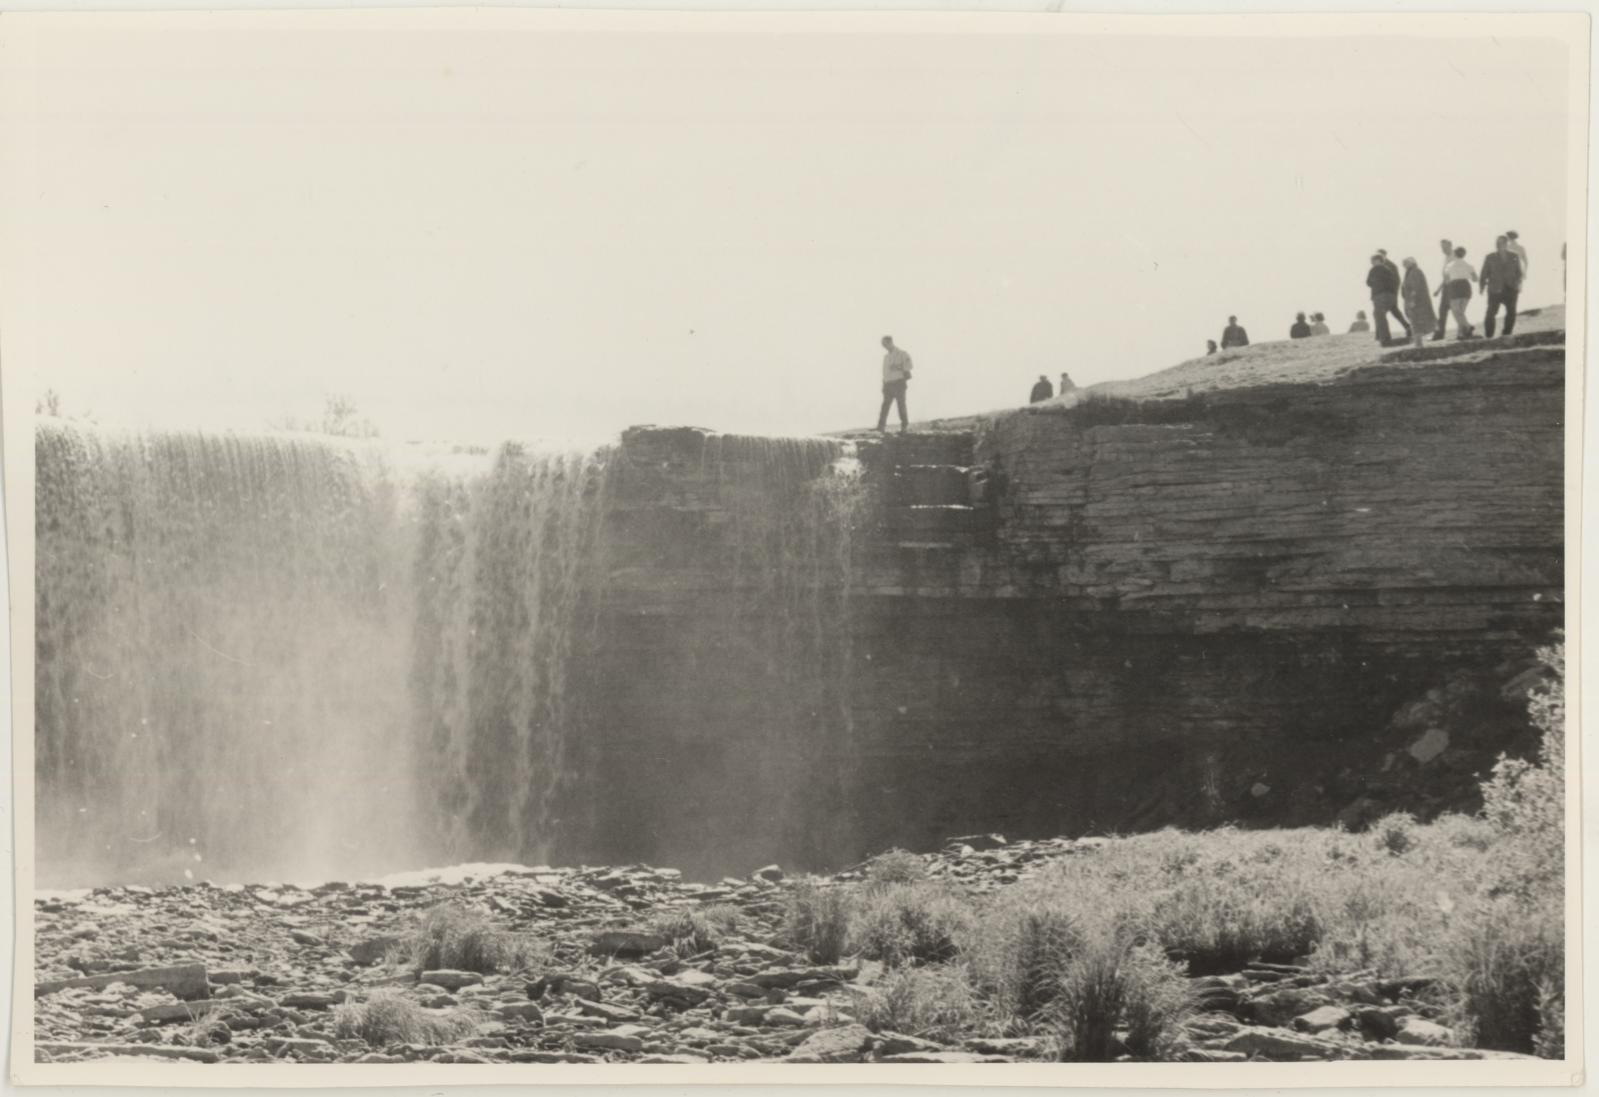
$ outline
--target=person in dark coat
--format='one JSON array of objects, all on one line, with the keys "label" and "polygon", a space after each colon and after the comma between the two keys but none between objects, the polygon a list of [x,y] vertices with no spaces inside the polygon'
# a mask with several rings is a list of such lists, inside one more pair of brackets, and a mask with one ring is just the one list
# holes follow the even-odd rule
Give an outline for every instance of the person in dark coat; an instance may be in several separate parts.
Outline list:
[{"label": "person in dark coat", "polygon": [[1387,318],[1391,313],[1405,328],[1407,340],[1411,335],[1410,325],[1398,310],[1397,303],[1400,286],[1396,268],[1380,254],[1373,254],[1366,282],[1373,305],[1377,341],[1384,346],[1388,345],[1391,339]]},{"label": "person in dark coat", "polygon": [[1296,320],[1290,328],[1290,339],[1296,339],[1308,338],[1311,334],[1311,329],[1304,312],[1296,314]]},{"label": "person in dark coat", "polygon": [[1250,341],[1244,328],[1238,324],[1236,316],[1229,316],[1227,326],[1222,334],[1221,345],[1222,349],[1247,346]]},{"label": "person in dark coat", "polygon": [[1030,403],[1036,403],[1047,400],[1053,397],[1054,391],[1052,384],[1045,375],[1040,375],[1037,381],[1032,388],[1030,395]]},{"label": "person in dark coat", "polygon": [[1517,303],[1524,273],[1524,266],[1519,256],[1510,248],[1511,242],[1507,234],[1496,239],[1496,250],[1487,256],[1483,263],[1478,285],[1487,293],[1487,307],[1484,323],[1484,335],[1489,338],[1494,338],[1498,312],[1502,305],[1506,311],[1504,330],[1506,336],[1513,334],[1517,312]]},{"label": "person in dark coat", "polygon": [[1404,311],[1410,323],[1412,340],[1418,348],[1423,345],[1425,332],[1435,327],[1436,319],[1431,301],[1431,291],[1424,273],[1414,258],[1407,258],[1403,260],[1404,276],[1401,289]]}]

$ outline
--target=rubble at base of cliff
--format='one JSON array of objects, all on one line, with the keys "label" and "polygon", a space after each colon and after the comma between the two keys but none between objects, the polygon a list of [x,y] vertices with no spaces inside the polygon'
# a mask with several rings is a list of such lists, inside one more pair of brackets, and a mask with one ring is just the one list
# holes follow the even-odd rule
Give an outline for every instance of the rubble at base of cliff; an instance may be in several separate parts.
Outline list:
[{"label": "rubble at base of cliff", "polygon": [[[35,1055],[40,1062],[71,1062],[137,1056],[191,1063],[598,1063],[683,1064],[743,1062],[1008,1063],[1058,1059],[1058,1047],[1050,1034],[974,1036],[953,1042],[866,1027],[858,1008],[886,973],[882,962],[851,957],[820,965],[785,943],[781,923],[791,881],[777,865],[711,884],[685,882],[678,871],[644,866],[576,868],[471,865],[365,883],[113,887],[45,894],[36,899]],[[1522,1058],[1508,1053],[1460,1047],[1424,1002],[1429,977],[1381,978],[1370,972],[1325,973],[1303,965],[1255,962],[1235,972],[1190,978],[1197,1007],[1184,1022],[1177,1058],[1190,1062]],[[444,904],[471,909],[539,942],[541,963],[517,971],[416,970],[397,961],[393,950],[425,912]],[[1009,887],[1052,861],[1094,851],[1106,838],[1010,842],[983,836],[954,840],[942,853],[922,858],[929,876],[978,895]],[[415,1016],[440,1022],[434,1039],[372,1043],[339,1024],[339,1013],[376,996],[412,1002]],[[701,950],[651,931],[661,914],[714,908],[738,912],[714,944]],[[830,878],[844,884],[864,874],[857,868]]]}]

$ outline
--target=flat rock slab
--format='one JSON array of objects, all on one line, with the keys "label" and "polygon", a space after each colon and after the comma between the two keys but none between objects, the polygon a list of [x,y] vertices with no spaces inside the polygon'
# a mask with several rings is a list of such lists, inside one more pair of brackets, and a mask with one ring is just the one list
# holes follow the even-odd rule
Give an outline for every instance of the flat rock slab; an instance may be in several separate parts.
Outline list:
[{"label": "flat rock slab", "polygon": [[450,991],[482,983],[484,978],[480,973],[467,971],[448,969],[421,972],[420,982],[437,986]]},{"label": "flat rock slab", "polygon": [[71,988],[102,989],[118,982],[142,989],[164,989],[181,999],[202,999],[209,996],[209,985],[205,964],[181,964],[170,966],[35,983],[34,994],[38,997]]},{"label": "flat rock slab", "polygon": [[873,1036],[864,1025],[854,1024],[820,1031],[809,1036],[791,1052],[785,1061],[797,1063],[861,1062],[871,1047]]}]

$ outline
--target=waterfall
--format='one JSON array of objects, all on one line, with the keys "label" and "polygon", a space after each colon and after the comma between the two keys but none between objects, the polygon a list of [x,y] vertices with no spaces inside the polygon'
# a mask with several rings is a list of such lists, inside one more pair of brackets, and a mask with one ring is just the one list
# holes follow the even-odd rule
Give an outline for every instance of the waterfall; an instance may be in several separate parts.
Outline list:
[{"label": "waterfall", "polygon": [[405,675],[409,616],[405,540],[397,487],[375,451],[302,439],[104,432],[58,422],[41,424],[36,434],[36,815],[41,882],[79,883],[108,873],[126,878],[201,878],[245,872],[271,877],[399,856],[409,845],[407,712],[395,686]]},{"label": "waterfall", "polygon": [[418,608],[412,690],[420,732],[422,777],[438,822],[441,855],[544,860],[574,828],[560,800],[574,776],[570,748],[581,735],[582,705],[571,680],[573,662],[587,657],[593,646],[599,531],[605,487],[606,455],[574,452],[541,453],[507,444],[486,477],[425,476],[418,488],[422,535],[415,562]]},{"label": "waterfall", "polygon": [[[759,847],[815,864],[847,811],[851,733],[849,597],[862,491],[848,444],[708,435],[693,482],[711,493],[709,540],[686,549],[708,585],[705,609],[685,618],[669,673],[628,662],[629,605],[608,600],[613,555],[607,515],[619,450],[571,451],[507,444],[491,455],[452,460],[326,437],[106,431],[52,420],[37,428],[36,804],[41,884],[192,879],[315,879],[465,860],[545,861],[582,855],[620,817],[649,832],[669,810],[679,741],[655,736],[655,712],[697,712],[725,743],[730,790],[761,823],[727,839],[741,859]],[[614,743],[646,743],[665,768],[618,775]],[[645,680],[658,692],[618,709],[609,700]]]}]

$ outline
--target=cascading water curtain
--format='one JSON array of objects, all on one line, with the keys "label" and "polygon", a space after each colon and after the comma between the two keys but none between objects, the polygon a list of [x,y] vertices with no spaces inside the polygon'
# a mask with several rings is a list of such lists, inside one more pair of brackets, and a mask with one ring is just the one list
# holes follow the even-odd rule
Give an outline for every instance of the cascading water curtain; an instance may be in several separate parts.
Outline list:
[{"label": "cascading water curtain", "polygon": [[483,477],[429,475],[418,485],[419,539],[415,578],[418,595],[412,686],[420,728],[418,762],[437,812],[436,845],[445,858],[546,860],[579,825],[567,799],[583,716],[580,662],[593,645],[600,531],[606,483],[606,452],[538,452],[507,444]]},{"label": "cascading water curtain", "polygon": [[307,438],[104,431],[48,420],[36,432],[36,821],[41,883],[81,884],[99,879],[277,878],[328,875],[401,861],[411,842],[409,722],[402,692],[409,637],[408,546],[395,483],[375,451]]},{"label": "cascading water curtain", "polygon": [[729,647],[752,665],[751,687],[759,702],[758,781],[772,818],[783,822],[778,844],[809,864],[828,863],[839,834],[849,834],[848,814],[852,809],[849,776],[853,734],[850,689],[853,649],[850,607],[856,532],[863,513],[864,494],[851,446],[829,439],[784,439],[717,435],[707,438],[706,461],[712,466],[729,519],[727,564],[733,592]]}]

